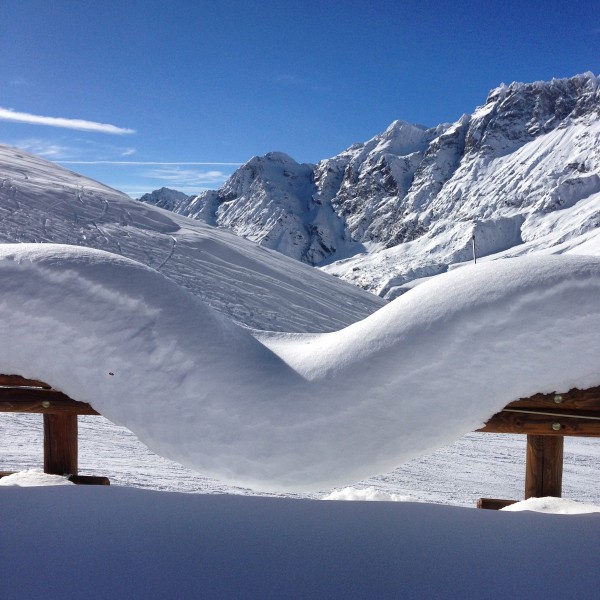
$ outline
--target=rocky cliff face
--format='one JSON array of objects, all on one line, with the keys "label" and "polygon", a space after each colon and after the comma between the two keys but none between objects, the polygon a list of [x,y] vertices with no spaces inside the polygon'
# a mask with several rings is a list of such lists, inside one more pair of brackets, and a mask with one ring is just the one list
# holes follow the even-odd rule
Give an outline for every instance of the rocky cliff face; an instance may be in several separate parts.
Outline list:
[{"label": "rocky cliff face", "polygon": [[[557,220],[541,218],[549,213],[569,209],[600,192],[600,78],[588,73],[570,78],[526,84],[502,85],[490,92],[485,103],[454,123],[425,128],[395,120],[387,130],[362,144],[356,144],[336,156],[313,165],[300,165],[281,152],[253,158],[236,172],[223,188],[182,202],[173,210],[230,229],[263,245],[313,265],[323,265],[364,252],[411,255],[410,242],[431,258],[421,258],[423,269],[393,267],[384,287],[369,278],[359,280],[345,269],[328,268],[338,275],[379,293],[398,278],[399,269],[408,277],[440,271],[467,255],[473,228],[488,231],[489,245],[481,243],[481,254],[489,254],[516,243],[524,244],[557,231]],[[562,241],[596,227],[598,220],[591,209],[561,232]],[[358,268],[362,276],[370,270],[364,265]]]},{"label": "rocky cliff face", "polygon": [[343,164],[343,171],[337,189],[329,199],[335,211],[345,222],[352,240],[363,243],[373,242],[390,243],[396,235],[393,224],[401,218],[401,201],[411,189],[415,175],[430,144],[447,126],[442,126],[432,129],[426,129],[396,120],[381,134],[364,144],[357,144],[333,159],[323,161],[316,166],[316,173],[327,172],[332,163],[339,169]]},{"label": "rocky cliff face", "polygon": [[261,157],[255,157],[238,169],[220,190],[205,192],[180,206],[176,212],[216,225],[229,228],[237,234],[309,264],[316,264],[336,251],[336,240],[344,225],[330,205],[321,201],[317,196],[317,187],[314,180],[314,165],[298,163],[284,153],[273,152]]}]

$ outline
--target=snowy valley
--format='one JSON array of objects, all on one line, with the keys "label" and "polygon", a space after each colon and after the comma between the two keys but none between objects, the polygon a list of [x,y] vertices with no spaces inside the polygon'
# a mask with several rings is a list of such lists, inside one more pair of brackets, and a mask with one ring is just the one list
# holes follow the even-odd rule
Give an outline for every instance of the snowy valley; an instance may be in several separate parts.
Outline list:
[{"label": "snowy valley", "polygon": [[[59,243],[95,248],[133,259],[155,269],[240,324],[258,330],[305,333],[338,330],[373,313],[386,301],[289,257],[202,222],[129,199],[126,195],[34,156],[12,148],[0,148],[0,240],[4,243]],[[518,498],[522,496],[524,439],[471,433],[464,438],[432,454],[410,461],[391,472],[362,483],[359,487],[373,487],[381,493],[406,495],[423,500],[472,506],[477,498],[485,494]],[[157,489],[249,493],[195,473],[150,453],[131,433],[104,420],[83,420],[91,438],[82,440],[82,472],[107,474],[116,483]],[[583,501],[596,502],[599,477],[597,472],[598,448],[589,440],[568,440],[565,463],[565,494]],[[4,417],[2,434],[9,449],[3,454],[8,466],[17,463],[25,468],[39,465],[40,433],[35,417]],[[567,209],[548,213],[548,221],[555,219],[559,233],[564,229],[560,221],[585,223],[583,234],[564,241],[563,246],[540,246],[541,253],[564,251],[598,255],[596,229],[589,226],[595,203],[593,194]],[[447,238],[457,244],[453,256],[467,261],[474,226],[479,244],[487,239],[490,246],[497,242],[499,230],[504,241],[518,238],[523,217],[503,216],[478,224]],[[426,236],[393,247],[355,257],[352,274],[363,259],[373,274],[378,263],[388,273],[386,257],[404,254],[409,262],[418,255],[425,264],[435,252],[435,241]],[[305,179],[284,177],[281,181],[290,179],[290,190],[303,188],[307,175]],[[273,349],[281,345],[276,336],[263,336],[262,341]],[[186,199],[174,193],[164,205],[169,209]],[[488,467],[500,459],[507,467],[501,474]],[[101,440],[114,440],[107,450],[92,432],[102,431]],[[271,159],[287,164],[289,159],[279,154]],[[17,443],[26,431],[30,444]],[[419,276],[432,274],[426,269],[411,273]],[[526,246],[521,243],[510,251],[515,254]],[[395,123],[391,130],[403,130],[405,126]],[[296,217],[303,215],[301,205],[297,205]],[[345,263],[336,263],[327,268],[341,268]],[[382,143],[365,145],[370,151]],[[418,142],[409,136],[409,146]],[[316,496],[320,497],[331,490],[325,489]],[[250,162],[261,164],[261,158]]]},{"label": "snowy valley", "polygon": [[[160,189],[146,203],[15,148],[0,145],[0,362],[5,370],[45,380],[106,416],[80,418],[80,474],[109,476],[111,487],[79,486],[32,471],[0,478],[4,514],[0,547],[3,598],[127,597],[370,598],[595,597],[597,592],[598,516],[600,501],[600,448],[596,439],[566,438],[563,495],[579,502],[537,499],[513,506],[517,510],[592,514],[566,516],[469,510],[479,497],[523,498],[525,436],[470,433],[513,398],[599,384],[600,271],[598,79],[585,74],[568,80],[497,88],[478,111],[454,124],[428,129],[396,122],[383,134],[318,165],[299,165],[281,152],[250,160],[221,190],[192,197]],[[43,459],[41,415],[3,413],[0,419],[0,471],[39,469]],[[473,237],[480,261],[470,266]],[[344,502],[340,500],[386,500],[391,502]]]},{"label": "snowy valley", "polygon": [[[503,86],[491,92],[485,105],[453,124],[427,129],[396,121],[383,134],[316,165],[299,165],[281,152],[255,158],[238,170],[222,190],[192,198],[164,189],[138,203],[115,190],[16,149],[0,147],[0,242],[64,243],[100,249],[131,258],[156,269],[238,323],[259,330],[306,333],[337,330],[376,311],[385,301],[339,280],[345,279],[391,299],[427,277],[470,259],[473,233],[479,257],[499,258],[531,253],[600,254],[597,224],[600,219],[598,89],[598,79],[588,73],[568,80]],[[470,504],[486,490],[498,489],[496,496],[519,497],[523,441],[471,434],[461,442],[365,484],[390,493],[407,494],[438,502]],[[495,452],[511,452],[516,463],[512,477],[490,477],[487,468],[477,471],[482,483],[457,482],[456,461],[465,465],[496,460]],[[188,472],[185,477],[153,476],[151,486],[163,489],[230,490]],[[150,455],[129,433],[107,422],[102,426],[123,448],[123,455],[140,456],[139,471]],[[571,451],[587,474],[597,459],[593,443],[568,440],[566,468],[568,474]],[[117,456],[109,476],[123,483],[146,486],[143,476],[123,473]],[[573,475],[577,498],[588,501],[597,499],[577,470]],[[31,421],[15,418],[3,433],[6,439],[17,438]],[[333,278],[303,263],[326,262],[347,253],[354,256],[322,268],[339,277]],[[17,450],[29,467],[37,464],[35,443],[29,451]],[[91,471],[98,468],[96,457],[103,451],[93,445],[89,457]],[[436,474],[439,483],[433,484],[421,472]],[[491,454],[484,444],[499,445]],[[442,486],[439,493],[432,494],[432,485]],[[278,341],[262,340],[274,349]],[[421,487],[411,490],[417,477]]]}]

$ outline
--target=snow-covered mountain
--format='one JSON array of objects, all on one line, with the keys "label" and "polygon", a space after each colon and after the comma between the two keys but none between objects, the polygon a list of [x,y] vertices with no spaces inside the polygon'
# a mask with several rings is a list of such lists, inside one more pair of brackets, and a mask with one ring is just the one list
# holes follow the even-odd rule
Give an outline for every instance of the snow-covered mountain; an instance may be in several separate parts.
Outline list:
[{"label": "snow-covered mountain", "polygon": [[168,188],[163,187],[150,193],[144,194],[138,200],[173,212],[180,212],[180,207],[186,204],[191,197],[182,192]]},{"label": "snow-covered mountain", "polygon": [[179,205],[176,212],[216,225],[227,227],[237,234],[257,242],[262,246],[276,250],[298,260],[315,265],[336,250],[336,240],[343,232],[342,222],[329,205],[325,205],[316,198],[318,189],[314,181],[314,165],[298,163],[284,153],[272,152],[263,157],[255,157],[239,168],[218,192],[208,191]]},{"label": "snow-covered mountain", "polygon": [[373,292],[394,298],[410,280],[446,271],[450,265],[471,259],[473,234],[479,258],[505,251],[526,252],[556,248],[567,240],[583,242],[600,223],[600,78],[590,72],[570,78],[545,82],[504,84],[490,92],[485,103],[454,123],[428,128],[395,121],[382,133],[316,165],[300,165],[284,154],[273,153],[251,159],[219,191],[209,191],[178,205],[176,212],[232,229],[236,233],[309,264],[323,266],[328,271]]},{"label": "snow-covered mountain", "polygon": [[131,199],[122,193],[42,159],[13,148],[0,145],[0,243],[31,242],[53,242],[97,248],[134,259],[158,270],[203,299],[219,311],[250,327],[282,331],[325,331],[339,328],[366,316],[382,305],[381,300],[357,288],[283,255],[258,246],[231,233]]}]

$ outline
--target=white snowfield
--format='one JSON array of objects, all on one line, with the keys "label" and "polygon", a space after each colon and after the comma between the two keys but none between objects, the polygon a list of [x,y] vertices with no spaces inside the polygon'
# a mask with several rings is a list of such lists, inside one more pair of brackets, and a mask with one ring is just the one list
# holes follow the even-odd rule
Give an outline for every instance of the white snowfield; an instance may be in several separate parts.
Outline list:
[{"label": "white snowfield", "polygon": [[262,248],[227,231],[132,200],[124,194],[38,157],[0,144],[0,243],[56,243],[96,248],[133,259],[159,271],[224,314],[249,327],[282,331],[316,332],[338,329],[366,316],[384,304],[380,298],[273,251]]},{"label": "white snowfield", "polygon": [[132,260],[97,250],[50,244],[0,245],[0,337],[12,343],[0,345],[0,371],[42,379],[78,400],[88,402],[111,421],[129,428],[154,451],[219,479],[265,490],[319,490],[389,470],[402,462],[450,442],[475,429],[511,400],[534,393],[600,385],[600,258],[587,256],[524,257],[458,269],[422,284],[365,319],[334,333],[261,335],[261,341],[158,272]]}]

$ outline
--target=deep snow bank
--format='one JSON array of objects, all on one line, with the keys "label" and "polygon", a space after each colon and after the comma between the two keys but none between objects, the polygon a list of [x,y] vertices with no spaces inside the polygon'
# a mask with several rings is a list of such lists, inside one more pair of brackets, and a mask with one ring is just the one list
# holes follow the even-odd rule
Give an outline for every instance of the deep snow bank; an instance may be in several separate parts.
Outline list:
[{"label": "deep snow bank", "polygon": [[578,600],[598,598],[598,555],[600,551],[600,518],[596,515],[559,516],[530,513],[510,513],[401,502],[339,502],[151,492],[110,486],[59,486],[48,488],[0,488],[0,498],[4,514],[0,539],[0,594],[3,600],[43,600],[129,598],[149,600],[170,598],[187,599],[352,599],[454,600],[523,598],[545,600],[571,598]]},{"label": "deep snow bank", "polygon": [[321,489],[391,469],[405,460],[445,444],[474,429],[510,401],[521,396],[599,384],[600,258],[582,256],[532,257],[466,267],[419,286],[366,319],[337,332],[325,334],[264,336],[264,344],[156,271],[127,259],[95,250],[67,246],[27,244],[0,246],[0,335],[12,343],[0,345],[0,371],[43,379],[72,397],[90,403],[106,417],[131,429],[154,451],[215,477],[264,489]]}]

